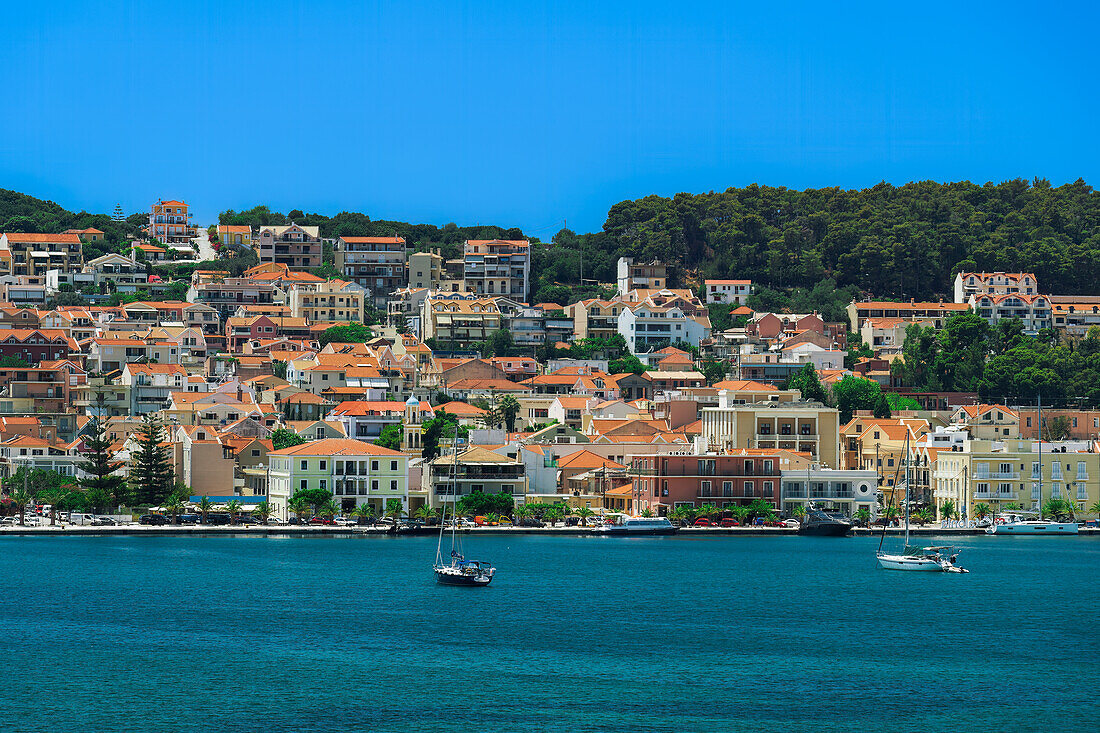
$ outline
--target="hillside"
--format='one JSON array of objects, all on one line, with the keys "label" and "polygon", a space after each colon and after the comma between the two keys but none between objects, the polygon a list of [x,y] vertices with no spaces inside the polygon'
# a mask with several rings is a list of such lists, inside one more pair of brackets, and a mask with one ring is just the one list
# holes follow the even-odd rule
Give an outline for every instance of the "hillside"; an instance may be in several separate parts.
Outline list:
[{"label": "hillside", "polygon": [[106,246],[100,247],[90,244],[84,246],[85,259],[90,259],[109,251],[117,251],[116,245],[127,242],[138,233],[138,228],[145,218],[140,214],[131,216],[126,222],[114,222],[108,214],[94,214],[82,211],[77,213],[67,210],[53,201],[47,201],[6,189],[0,189],[0,232],[56,233],[69,229],[95,228],[104,232]]}]

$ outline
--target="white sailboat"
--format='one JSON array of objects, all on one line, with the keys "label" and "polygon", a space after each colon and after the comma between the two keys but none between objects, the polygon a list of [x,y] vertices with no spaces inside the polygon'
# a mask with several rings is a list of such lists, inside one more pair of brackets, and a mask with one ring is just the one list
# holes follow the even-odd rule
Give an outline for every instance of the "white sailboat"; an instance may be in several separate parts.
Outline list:
[{"label": "white sailboat", "polygon": [[956,565],[957,553],[953,548],[941,546],[922,547],[909,545],[910,521],[910,474],[909,437],[907,433],[905,447],[905,533],[902,553],[887,553],[882,550],[882,541],[885,537],[885,524],[876,557],[881,568],[890,570],[928,572],[941,572],[964,573],[968,571]]},{"label": "white sailboat", "polygon": [[1039,426],[1038,445],[1039,468],[1038,475],[1038,512],[1029,512],[1018,510],[1007,510],[1001,514],[1001,520],[996,514],[991,525],[985,532],[991,535],[1078,535],[1078,524],[1074,522],[1049,521],[1042,519],[1042,427],[1041,394],[1038,401],[1038,422]]},{"label": "white sailboat", "polygon": [[495,574],[495,569],[489,561],[467,561],[461,553],[457,535],[457,492],[458,440],[458,426],[456,422],[454,444],[454,459],[452,467],[452,493],[451,544],[448,563],[442,555],[442,540],[447,525],[446,502],[444,502],[436,557],[433,568],[437,580],[440,584],[473,587],[483,587],[489,585]]}]

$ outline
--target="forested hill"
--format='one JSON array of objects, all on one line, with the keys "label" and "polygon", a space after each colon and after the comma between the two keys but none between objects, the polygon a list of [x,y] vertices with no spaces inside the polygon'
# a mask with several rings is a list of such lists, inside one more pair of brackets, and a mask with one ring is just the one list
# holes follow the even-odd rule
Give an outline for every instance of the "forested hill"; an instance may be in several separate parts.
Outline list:
[{"label": "forested hill", "polygon": [[954,273],[961,269],[1034,271],[1045,293],[1097,293],[1100,280],[1100,196],[1081,180],[1055,188],[1045,181],[1014,180],[997,184],[915,182],[899,187],[883,183],[861,191],[830,188],[799,191],[755,185],[702,194],[679,194],[672,198],[653,196],[612,206],[602,233],[587,236],[586,253],[597,246],[646,258],[672,259],[712,276],[747,278],[773,288],[810,287],[825,278],[888,298],[928,298],[949,293]]},{"label": "forested hill", "polygon": [[[103,231],[108,249],[113,250],[115,245],[127,242],[136,234],[140,226],[146,219],[146,215],[136,214],[124,222],[115,222],[109,215],[70,211],[54,202],[40,199],[7,189],[0,189],[0,232],[57,233],[70,229],[96,228]],[[84,245],[86,259],[101,255],[105,248],[92,245]]]}]

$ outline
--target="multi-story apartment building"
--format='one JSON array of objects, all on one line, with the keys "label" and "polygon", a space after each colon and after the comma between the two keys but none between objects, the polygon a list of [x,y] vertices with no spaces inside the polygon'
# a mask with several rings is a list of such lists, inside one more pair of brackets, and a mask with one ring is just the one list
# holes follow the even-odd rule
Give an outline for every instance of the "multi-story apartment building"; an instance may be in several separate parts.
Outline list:
[{"label": "multi-story apartment building", "polygon": [[497,295],[510,296],[520,301],[526,301],[529,287],[530,255],[530,243],[526,240],[469,240],[465,242],[463,278],[466,289],[480,295]]},{"label": "multi-story apartment building", "polygon": [[1044,295],[1007,294],[983,295],[971,295],[968,306],[993,325],[1002,320],[1018,319],[1022,322],[1024,334],[1035,335],[1041,330],[1052,328],[1054,324],[1052,317],[1051,303],[1048,297]]},{"label": "multi-story apartment building", "polygon": [[752,292],[752,280],[731,280],[709,279],[704,281],[706,304],[730,304],[745,305]]},{"label": "multi-story apartment building", "polygon": [[0,329],[0,357],[9,357],[21,359],[29,364],[36,364],[44,360],[56,360],[68,358],[70,352],[79,352],[78,345],[64,331],[43,329]]},{"label": "multi-story apartment building", "polygon": [[852,518],[860,508],[867,508],[873,520],[876,516],[879,496],[877,472],[869,470],[853,470],[831,469],[812,466],[805,469],[783,470],[781,478],[782,491],[781,507],[789,517],[799,505],[805,507],[811,503],[818,508],[842,513]]},{"label": "multi-story apartment building", "polygon": [[145,265],[135,260],[116,253],[109,253],[90,261],[84,266],[83,272],[92,275],[93,283],[97,289],[105,283],[110,283],[113,289],[122,292],[134,292],[141,287],[147,287],[149,278]]},{"label": "multi-story apartment building", "polygon": [[1051,306],[1053,326],[1064,337],[1071,339],[1079,339],[1086,336],[1090,328],[1100,325],[1100,296],[1048,296]]},{"label": "multi-story apartment building", "polygon": [[168,245],[178,244],[189,245],[191,241],[196,235],[196,229],[190,222],[192,216],[189,212],[189,207],[185,202],[175,200],[165,201],[161,200],[152,205],[147,229],[150,237]]},{"label": "multi-story apartment building", "polygon": [[272,225],[260,227],[254,240],[254,246],[261,263],[274,263],[286,265],[290,270],[306,270],[310,268],[319,267],[322,263],[322,242],[318,226],[305,226],[292,224],[286,225]]},{"label": "multi-story apartment building", "polygon": [[258,282],[248,278],[227,278],[221,279],[194,279],[191,287],[188,292],[188,301],[209,306],[216,310],[223,321],[227,319],[242,305],[270,305],[274,303],[275,287],[272,283]]},{"label": "multi-story apartment building", "polygon": [[454,503],[475,492],[494,494],[503,492],[510,493],[518,503],[522,503],[527,492],[526,466],[518,456],[518,446],[512,445],[503,448],[515,450],[511,457],[482,447],[473,447],[459,454],[456,461],[454,455],[441,455],[427,464],[428,468],[424,483],[428,490],[428,504],[434,508]]},{"label": "multi-story apartment building", "polygon": [[502,316],[495,299],[478,297],[469,293],[430,293],[424,300],[421,318],[421,337],[426,340],[435,339],[438,344],[466,347],[474,343],[486,341],[493,333],[502,327]]},{"label": "multi-story apartment building", "polygon": [[865,321],[870,318],[880,319],[884,318],[911,321],[931,321],[936,328],[942,328],[947,319],[954,315],[970,311],[970,306],[966,303],[918,302],[911,300],[907,303],[901,302],[863,301],[859,302],[853,301],[847,308],[851,331],[860,332]]},{"label": "multi-story apartment building", "polygon": [[89,342],[86,347],[87,355],[86,365],[89,372],[102,373],[120,371],[129,363],[143,362],[164,365],[174,365],[179,363],[181,347],[170,341],[156,341],[134,338],[120,338],[98,337]]},{"label": "multi-story apartment building", "polygon": [[[1100,410],[1079,410],[1048,408],[1044,407],[1042,411],[1042,425],[1046,428],[1043,432],[1044,439],[1067,440],[1100,440]],[[1034,439],[1040,437],[1040,422],[1037,407],[1017,407],[1019,438]],[[1056,435],[1050,435],[1054,431],[1058,431]]]},{"label": "multi-story apartment building", "polygon": [[578,340],[590,338],[608,339],[618,334],[619,322],[619,315],[628,306],[624,302],[616,298],[611,300],[602,300],[596,299],[584,300],[565,306],[564,311],[567,317],[571,317],[573,321],[573,338]]},{"label": "multi-story apartment building", "polygon": [[1000,295],[1011,294],[1034,295],[1038,294],[1038,284],[1035,275],[1031,273],[1015,273],[995,272],[991,273],[961,272],[955,275],[954,284],[954,303],[969,303],[971,297],[977,295]]},{"label": "multi-story apartment building", "polygon": [[457,291],[464,290],[461,280],[455,281],[448,281],[448,286],[444,287],[443,281],[447,280],[444,259],[438,249],[428,252],[415,252],[409,255],[408,262],[408,288],[415,289]]},{"label": "multi-story apartment building", "polygon": [[391,294],[405,285],[408,279],[406,268],[406,239],[399,237],[372,237],[346,236],[337,238],[334,249],[336,267],[346,278],[364,288],[369,294],[374,307],[384,309]]},{"label": "multi-story apartment building", "polygon": [[268,498],[277,516],[288,517],[287,502],[298,489],[320,489],[332,492],[342,511],[347,512],[363,504],[371,505],[380,516],[390,500],[399,500],[405,510],[409,510],[408,483],[408,456],[400,452],[356,440],[329,438],[270,452],[268,456]]},{"label": "multi-story apartment building", "polygon": [[333,280],[323,282],[310,287],[292,288],[288,298],[290,303],[292,316],[306,319],[310,322],[348,321],[358,323],[363,321],[365,304],[367,293],[362,286],[353,282]]},{"label": "multi-story apartment building", "polygon": [[682,506],[695,507],[710,503],[724,509],[761,500],[779,507],[782,472],[809,464],[805,459],[786,452],[741,449],[728,454],[658,455],[634,456],[627,471],[631,478],[635,511],[649,510],[655,514],[667,514],[669,510]]},{"label": "multi-story apartment building", "polygon": [[816,402],[775,402],[739,405],[730,403],[729,392],[719,393],[719,406],[702,408],[702,431],[711,450],[754,449],[806,452],[828,467],[839,468],[839,413],[837,409],[824,406]]},{"label": "multi-story apartment building", "polygon": [[635,264],[631,257],[621,257],[617,263],[617,292],[620,297],[624,297],[632,291],[640,289],[645,290],[660,290],[667,287],[667,269],[665,265],[656,260],[646,264]]},{"label": "multi-story apartment building", "polygon": [[8,233],[2,233],[0,237],[0,254],[5,254],[0,260],[0,275],[30,276],[43,277],[51,270],[58,270],[65,273],[79,273],[83,267],[82,244],[78,234]]},{"label": "multi-story apartment building", "polygon": [[119,381],[122,386],[130,388],[130,415],[143,415],[161,410],[167,407],[171,399],[171,393],[185,390],[188,377],[186,370],[178,364],[127,363],[123,365],[122,374]]},{"label": "multi-story apartment building", "polygon": [[1001,440],[1020,437],[1020,417],[1015,410],[999,404],[981,404],[956,407],[950,420],[956,425],[965,427],[973,439],[988,440]]},{"label": "multi-story apartment building", "polygon": [[935,469],[932,475],[932,490],[939,519],[944,501],[951,501],[964,519],[977,519],[974,508],[977,503],[987,504],[994,512],[1007,503],[1013,503],[1025,509],[1036,509],[1051,498],[1071,501],[1082,515],[1100,496],[1097,479],[1100,474],[1100,453],[1094,452],[1091,442],[1044,443],[1042,455],[1038,452],[1039,443],[1031,440],[1007,440],[999,441],[969,440],[952,450],[938,452]]},{"label": "multi-story apartment building", "polygon": [[631,353],[644,353],[656,350],[675,343],[682,342],[696,346],[710,335],[709,315],[692,315],[692,309],[677,301],[664,302],[652,296],[638,303],[627,303],[618,316],[618,332],[626,341]]}]

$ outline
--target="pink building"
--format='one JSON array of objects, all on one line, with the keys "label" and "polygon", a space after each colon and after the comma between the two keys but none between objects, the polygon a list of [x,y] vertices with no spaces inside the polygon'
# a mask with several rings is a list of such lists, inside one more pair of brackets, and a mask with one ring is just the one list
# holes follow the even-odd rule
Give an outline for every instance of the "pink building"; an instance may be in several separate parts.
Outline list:
[{"label": "pink building", "polygon": [[650,509],[656,514],[666,514],[673,508],[683,505],[698,507],[709,503],[721,508],[749,504],[759,498],[778,507],[780,490],[781,458],[775,451],[743,450],[734,455],[685,455],[637,456],[632,458],[630,472],[632,479],[636,511]]}]

